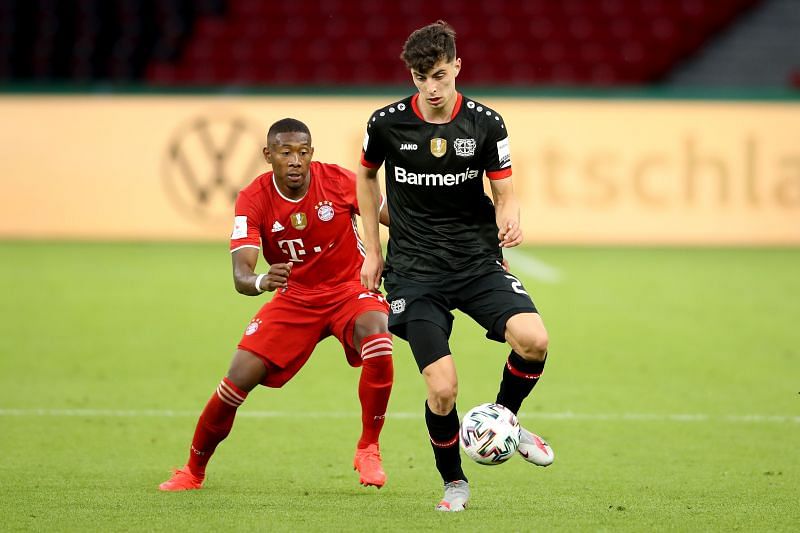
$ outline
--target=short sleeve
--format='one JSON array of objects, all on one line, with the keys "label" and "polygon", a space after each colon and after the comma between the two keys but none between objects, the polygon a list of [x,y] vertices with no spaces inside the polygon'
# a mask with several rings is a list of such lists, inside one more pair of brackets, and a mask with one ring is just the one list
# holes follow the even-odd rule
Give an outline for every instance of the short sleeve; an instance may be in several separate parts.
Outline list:
[{"label": "short sleeve", "polygon": [[496,114],[487,120],[487,134],[486,143],[484,149],[484,167],[486,171],[486,175],[491,179],[502,179],[511,176],[512,172],[509,139],[508,133],[501,115]]},{"label": "short sleeve", "polygon": [[261,242],[261,237],[260,228],[262,216],[260,211],[249,196],[243,192],[240,192],[237,197],[235,207],[234,226],[230,239],[230,251],[232,252],[245,247],[260,248]]},{"label": "short sleeve", "polygon": [[375,118],[373,115],[368,123],[366,129],[362,149],[361,164],[366,167],[371,168],[379,168],[384,162],[386,153],[379,129],[375,123]]}]

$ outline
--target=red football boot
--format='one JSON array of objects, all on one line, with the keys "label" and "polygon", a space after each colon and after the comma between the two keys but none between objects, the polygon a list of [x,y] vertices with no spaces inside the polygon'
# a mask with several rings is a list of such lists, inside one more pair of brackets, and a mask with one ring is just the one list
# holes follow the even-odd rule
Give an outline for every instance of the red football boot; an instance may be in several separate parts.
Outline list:
[{"label": "red football boot", "polygon": [[193,474],[187,466],[183,468],[174,470],[172,477],[158,486],[161,491],[173,491],[194,490],[202,488],[204,478],[198,477]]},{"label": "red football boot", "polygon": [[382,468],[380,451],[377,444],[371,444],[364,448],[357,448],[354,460],[354,469],[359,471],[360,475],[360,483],[365,486],[374,486],[380,489],[385,483],[387,478],[386,474]]}]

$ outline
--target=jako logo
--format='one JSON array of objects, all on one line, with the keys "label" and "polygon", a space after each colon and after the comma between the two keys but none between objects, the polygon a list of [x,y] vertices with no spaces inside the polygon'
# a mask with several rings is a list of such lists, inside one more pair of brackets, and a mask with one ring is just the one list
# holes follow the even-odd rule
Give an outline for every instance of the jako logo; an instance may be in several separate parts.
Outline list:
[{"label": "jako logo", "polygon": [[400,146],[400,150],[403,151],[414,151],[418,149],[418,145],[413,143],[402,143]]},{"label": "jako logo", "polygon": [[395,181],[399,183],[407,183],[411,185],[440,186],[454,186],[478,177],[480,173],[478,170],[472,170],[468,168],[463,172],[453,174],[453,173],[442,174],[438,173],[416,173],[410,172],[401,167],[395,167]]}]

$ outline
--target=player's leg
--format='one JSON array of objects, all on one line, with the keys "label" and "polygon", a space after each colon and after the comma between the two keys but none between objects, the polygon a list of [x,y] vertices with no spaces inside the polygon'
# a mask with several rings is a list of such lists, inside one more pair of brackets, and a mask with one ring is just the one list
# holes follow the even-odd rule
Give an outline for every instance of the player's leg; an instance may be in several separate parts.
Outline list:
[{"label": "player's leg", "polygon": [[[520,313],[510,317],[506,323],[505,338],[512,348],[503,371],[503,376],[496,402],[504,405],[516,413],[524,400],[532,392],[543,372],[547,358],[548,335],[539,313]],[[547,442],[540,437],[521,426],[520,444],[517,451],[528,461],[541,467],[551,465],[554,459],[554,452]]]},{"label": "player's leg", "polygon": [[427,393],[425,404],[425,419],[437,469],[445,485],[445,495],[435,508],[441,511],[460,511],[465,509],[469,496],[469,484],[462,468],[458,437],[460,422],[456,406],[458,383],[455,365],[450,351],[447,334],[439,325],[423,320],[413,320],[405,326],[408,341],[426,383]]},{"label": "player's leg", "polygon": [[506,340],[512,349],[506,362],[497,402],[517,413],[523,401],[531,392],[536,385],[543,371],[547,357],[548,335],[540,315],[536,313],[517,313],[507,319],[504,334]]},{"label": "player's leg", "polygon": [[[517,414],[524,399],[531,393],[543,371],[548,349],[548,334],[543,322],[532,300],[520,281],[510,273],[498,269],[495,273],[487,275],[469,285],[467,292],[461,295],[463,302],[462,309],[487,329],[487,337],[498,342],[506,341],[512,348],[503,368],[502,377],[496,401]],[[549,446],[539,437],[523,428],[519,452],[528,461],[541,466],[546,466],[552,463],[554,456]]]},{"label": "player's leg", "polygon": [[449,345],[449,339],[453,319],[451,302],[438,286],[412,283],[404,279],[400,284],[393,274],[389,272],[384,281],[390,303],[389,328],[392,333],[408,341],[420,372],[425,380],[427,389],[427,396],[424,407],[426,424],[437,468],[444,482],[445,494],[435,509],[445,511],[460,511],[465,508],[469,497],[469,488],[466,477],[462,469],[458,437],[460,422],[456,406],[457,388],[457,376]]},{"label": "player's leg", "polygon": [[388,318],[386,312],[376,311],[370,311],[360,314],[355,322],[353,342],[362,362],[359,386],[359,396],[362,408],[362,432],[358,444],[359,449],[378,442],[379,436],[384,423],[387,406],[393,383],[392,337],[388,330]]},{"label": "player's leg", "polygon": [[227,437],[231,430],[238,407],[242,404],[251,390],[265,379],[266,368],[262,360],[253,353],[240,349],[235,352],[228,372],[219,385],[209,401],[200,418],[192,443],[189,466],[192,471],[204,476],[206,466],[219,443]]},{"label": "player's leg", "polygon": [[388,304],[381,294],[365,290],[358,281],[337,290],[340,297],[330,310],[328,329],[341,342],[349,365],[361,368],[358,392],[362,410],[362,431],[357,444],[353,464],[363,485],[382,487],[386,481],[386,475],[382,468],[379,441],[379,436],[384,424],[387,406],[393,382],[392,336],[388,331]]},{"label": "player's leg", "polygon": [[327,318],[322,310],[303,308],[293,301],[277,295],[259,310],[246,329],[239,343],[226,376],[219,385],[203,411],[198,422],[190,451],[188,465],[176,472],[172,479],[160,485],[161,490],[173,491],[200,488],[205,475],[205,468],[216,447],[230,432],[238,406],[242,404],[251,390],[259,383],[277,388],[289,381],[306,362],[327,324]]},{"label": "player's leg", "polygon": [[353,344],[360,357],[361,365],[361,373],[358,389],[358,393],[362,411],[362,432],[356,447],[353,467],[359,472],[361,484],[382,487],[386,481],[386,475],[382,467],[379,443],[379,437],[384,424],[387,407],[393,383],[392,337],[388,330],[388,320],[386,308],[379,311],[367,311],[356,317],[353,334]]},{"label": "player's leg", "polygon": [[240,349],[235,352],[228,372],[217,387],[202,412],[197,423],[190,450],[188,463],[184,468],[176,470],[171,478],[158,487],[163,491],[177,491],[201,488],[205,475],[206,466],[218,445],[230,433],[238,407],[242,404],[251,390],[265,378],[266,368],[262,360],[250,352]]}]

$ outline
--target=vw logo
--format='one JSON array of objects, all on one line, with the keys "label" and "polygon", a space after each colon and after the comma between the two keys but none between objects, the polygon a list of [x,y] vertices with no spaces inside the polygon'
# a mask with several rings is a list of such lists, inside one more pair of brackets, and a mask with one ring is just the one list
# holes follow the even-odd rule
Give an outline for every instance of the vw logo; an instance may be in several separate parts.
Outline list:
[{"label": "vw logo", "polygon": [[177,129],[167,146],[163,175],[168,196],[178,209],[192,218],[204,222],[229,222],[233,214],[233,208],[238,192],[260,174],[267,170],[262,151],[264,144],[264,134],[256,124],[237,116],[199,116],[188,121]]}]

